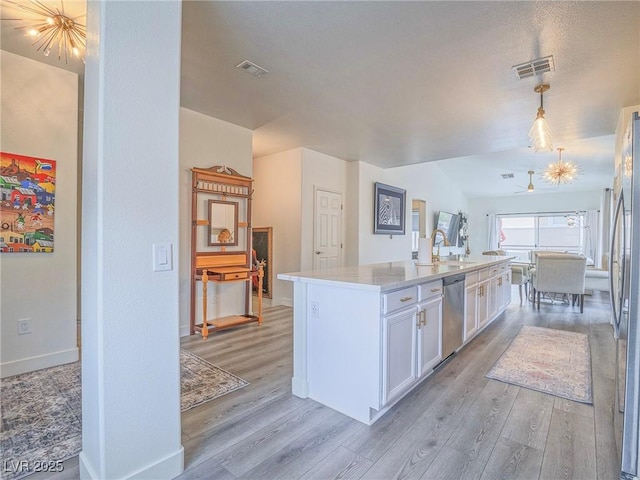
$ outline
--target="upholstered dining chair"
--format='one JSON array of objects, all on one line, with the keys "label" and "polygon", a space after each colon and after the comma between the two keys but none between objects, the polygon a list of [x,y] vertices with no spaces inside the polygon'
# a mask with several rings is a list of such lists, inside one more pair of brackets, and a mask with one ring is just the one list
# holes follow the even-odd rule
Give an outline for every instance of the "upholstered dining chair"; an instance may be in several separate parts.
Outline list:
[{"label": "upholstered dining chair", "polygon": [[582,255],[559,253],[545,253],[539,252],[536,256],[536,262],[532,277],[533,297],[539,311],[540,307],[540,301],[541,293],[557,293],[571,295],[572,299],[572,305],[575,305],[576,298],[578,299],[581,313],[583,313],[585,286],[586,258]]},{"label": "upholstered dining chair", "polygon": [[[528,287],[530,280],[529,267],[525,265],[512,265],[511,268],[512,273],[511,278],[511,285],[518,285],[519,291],[520,304],[522,304],[523,299],[522,290],[524,285],[525,294],[525,298],[528,298]],[[508,254],[503,250],[491,250],[481,253],[484,255],[501,256],[505,256]]]}]

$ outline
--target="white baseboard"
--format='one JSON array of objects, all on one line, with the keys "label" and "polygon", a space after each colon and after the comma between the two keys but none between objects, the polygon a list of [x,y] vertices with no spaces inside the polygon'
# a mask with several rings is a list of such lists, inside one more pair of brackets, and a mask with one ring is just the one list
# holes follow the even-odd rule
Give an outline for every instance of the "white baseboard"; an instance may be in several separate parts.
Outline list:
[{"label": "white baseboard", "polygon": [[51,353],[7,362],[0,364],[0,378],[3,378],[15,375],[74,362],[79,359],[79,349],[77,347],[70,349]]},{"label": "white baseboard", "polygon": [[80,479],[83,480],[98,479],[99,477],[92,466],[90,462],[87,458],[84,451],[81,451],[79,455],[79,461]]},{"label": "white baseboard", "polygon": [[[122,478],[129,480],[156,479],[158,480],[165,479],[169,480],[176,477],[184,471],[184,449],[182,445],[178,451],[152,464],[150,464]],[[101,478],[95,471],[83,451],[80,451],[79,458],[80,476],[81,480],[97,480]]]},{"label": "white baseboard", "polygon": [[309,394],[309,386],[308,382],[292,377],[292,394],[293,394],[301,398],[308,398]]},{"label": "white baseboard", "polygon": [[180,325],[179,330],[179,336],[182,337],[189,336],[190,334],[190,326],[188,325]]}]

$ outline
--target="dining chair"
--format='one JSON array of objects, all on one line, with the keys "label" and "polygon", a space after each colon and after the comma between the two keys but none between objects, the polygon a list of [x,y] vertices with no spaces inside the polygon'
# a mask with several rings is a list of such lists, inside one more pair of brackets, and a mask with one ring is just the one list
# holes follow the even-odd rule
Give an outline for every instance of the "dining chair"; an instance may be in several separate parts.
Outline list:
[{"label": "dining chair", "polygon": [[539,252],[536,256],[536,262],[532,277],[533,298],[535,303],[537,300],[537,309],[540,310],[540,301],[541,293],[557,293],[571,295],[573,306],[578,299],[580,307],[580,312],[583,313],[585,286],[586,258],[582,255],[559,253],[547,253]]}]

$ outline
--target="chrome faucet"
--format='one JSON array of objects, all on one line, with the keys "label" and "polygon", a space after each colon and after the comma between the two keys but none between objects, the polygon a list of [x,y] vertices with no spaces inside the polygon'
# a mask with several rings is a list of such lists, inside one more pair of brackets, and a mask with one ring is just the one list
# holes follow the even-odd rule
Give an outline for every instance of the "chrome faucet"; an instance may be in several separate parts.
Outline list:
[{"label": "chrome faucet", "polygon": [[[438,233],[442,235],[444,246],[450,246],[450,244],[445,233],[442,229],[434,229],[431,235],[431,241],[433,245],[435,243],[435,239]],[[436,254],[432,256],[432,261],[437,262],[441,261],[440,256],[440,243],[438,243],[437,246],[437,252]]]}]

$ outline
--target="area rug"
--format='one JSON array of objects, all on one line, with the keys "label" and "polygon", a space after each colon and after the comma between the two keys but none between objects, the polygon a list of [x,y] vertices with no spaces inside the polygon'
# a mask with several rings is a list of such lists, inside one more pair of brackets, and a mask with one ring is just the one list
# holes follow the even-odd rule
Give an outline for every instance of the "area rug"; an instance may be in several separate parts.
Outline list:
[{"label": "area rug", "polygon": [[[2,379],[0,386],[1,405],[0,456],[2,462],[0,477],[4,480],[16,480],[32,473],[36,470],[61,468],[59,462],[74,456],[80,452],[82,443],[81,406],[81,362],[73,363],[27,373]],[[181,368],[181,410],[184,411],[248,385],[246,381],[185,350],[181,350],[180,360]]]},{"label": "area rug", "polygon": [[181,350],[181,411],[185,411],[196,406],[232,392],[249,384],[248,382],[216,366],[196,355],[186,350]]},{"label": "area rug", "polygon": [[530,326],[522,326],[518,334],[490,371],[485,375],[490,378],[575,401],[588,404],[592,403],[591,363],[588,336],[584,334],[554,329]]}]

